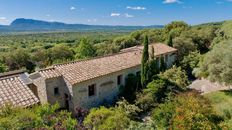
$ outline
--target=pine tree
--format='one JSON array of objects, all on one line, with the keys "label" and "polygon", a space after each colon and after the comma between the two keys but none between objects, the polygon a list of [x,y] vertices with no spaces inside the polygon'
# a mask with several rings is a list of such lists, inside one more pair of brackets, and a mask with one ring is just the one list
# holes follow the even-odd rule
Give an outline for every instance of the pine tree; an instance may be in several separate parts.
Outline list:
[{"label": "pine tree", "polygon": [[149,67],[148,66],[149,56],[149,52],[148,47],[149,47],[148,43],[148,39],[147,34],[144,39],[144,44],[143,42],[144,47],[142,56],[141,67],[141,83],[143,88],[146,86],[148,78],[148,73],[147,75]]},{"label": "pine tree", "polygon": [[83,38],[82,40],[81,38],[79,45],[77,49],[77,58],[82,58],[80,59],[92,57],[95,55],[95,51],[91,43],[85,38]]}]

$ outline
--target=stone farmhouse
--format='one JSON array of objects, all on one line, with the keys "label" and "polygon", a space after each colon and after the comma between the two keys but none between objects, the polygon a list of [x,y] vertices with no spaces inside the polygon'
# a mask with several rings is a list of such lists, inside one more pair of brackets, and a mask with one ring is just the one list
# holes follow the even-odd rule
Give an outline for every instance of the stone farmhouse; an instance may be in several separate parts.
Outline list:
[{"label": "stone farmhouse", "polygon": [[[16,105],[27,107],[38,103],[42,104],[47,103],[53,104],[57,102],[59,103],[61,107],[68,109],[73,112],[75,112],[75,108],[80,107],[85,108],[89,108],[97,106],[105,102],[110,102],[114,101],[117,97],[119,93],[119,86],[125,85],[125,79],[129,73],[140,74],[141,61],[143,46],[136,46],[131,48],[123,49],[120,53],[94,58],[90,59],[71,62],[68,63],[55,65],[35,72],[31,74],[23,73],[16,73],[6,74],[0,75],[0,106],[7,102],[11,102]],[[163,56],[168,67],[171,67],[175,61],[176,57],[177,51],[176,49],[160,43],[148,45],[150,49],[153,45],[156,59],[160,59],[161,56]]]}]

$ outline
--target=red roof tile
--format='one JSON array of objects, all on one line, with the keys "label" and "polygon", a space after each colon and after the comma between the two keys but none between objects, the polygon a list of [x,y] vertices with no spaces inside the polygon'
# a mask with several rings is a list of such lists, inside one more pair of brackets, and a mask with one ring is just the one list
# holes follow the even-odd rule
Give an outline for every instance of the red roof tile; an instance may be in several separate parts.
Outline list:
[{"label": "red roof tile", "polygon": [[27,107],[38,103],[39,101],[38,99],[28,87],[22,80],[19,76],[20,75],[14,75],[16,76],[5,77],[1,77],[0,80],[0,106],[2,106],[6,103],[12,103],[13,106],[18,106]]},{"label": "red roof tile", "polygon": [[[86,60],[76,61],[64,64],[56,65],[51,69],[40,70],[40,74],[43,76],[41,77],[50,78],[55,77],[62,76],[73,85],[77,83],[81,82],[101,76],[105,75],[125,69],[140,65],[141,63],[141,59],[143,46],[135,46],[137,47],[132,47],[127,49],[123,49],[120,53],[115,54],[96,58]],[[155,56],[177,51],[176,49],[168,46],[164,44],[158,43],[159,44],[155,44],[149,45],[154,47],[155,52]]]}]

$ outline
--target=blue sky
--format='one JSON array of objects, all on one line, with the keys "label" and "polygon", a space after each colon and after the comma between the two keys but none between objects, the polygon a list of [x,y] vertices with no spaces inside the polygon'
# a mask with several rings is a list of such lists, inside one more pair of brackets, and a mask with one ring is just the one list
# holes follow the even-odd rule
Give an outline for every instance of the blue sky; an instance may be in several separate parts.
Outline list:
[{"label": "blue sky", "polygon": [[166,24],[172,21],[177,20],[181,20],[186,22],[190,24],[194,24],[232,19],[232,0],[0,0],[0,24],[6,25],[11,23],[14,19],[19,18],[28,18],[44,20],[49,21],[58,21],[68,23],[82,23],[86,24],[109,25],[147,25]]}]

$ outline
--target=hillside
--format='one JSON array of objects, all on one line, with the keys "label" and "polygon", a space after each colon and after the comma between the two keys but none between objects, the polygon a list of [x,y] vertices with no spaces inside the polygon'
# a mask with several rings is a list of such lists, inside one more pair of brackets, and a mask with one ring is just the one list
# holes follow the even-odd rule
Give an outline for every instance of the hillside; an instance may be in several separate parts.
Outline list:
[{"label": "hillside", "polygon": [[35,32],[60,31],[130,31],[148,28],[161,28],[164,26],[160,25],[144,26],[119,26],[101,25],[96,25],[78,24],[68,24],[60,22],[51,22],[38,20],[30,19],[19,18],[19,19],[14,20],[11,24],[6,26],[0,25],[0,33],[13,32]]}]

